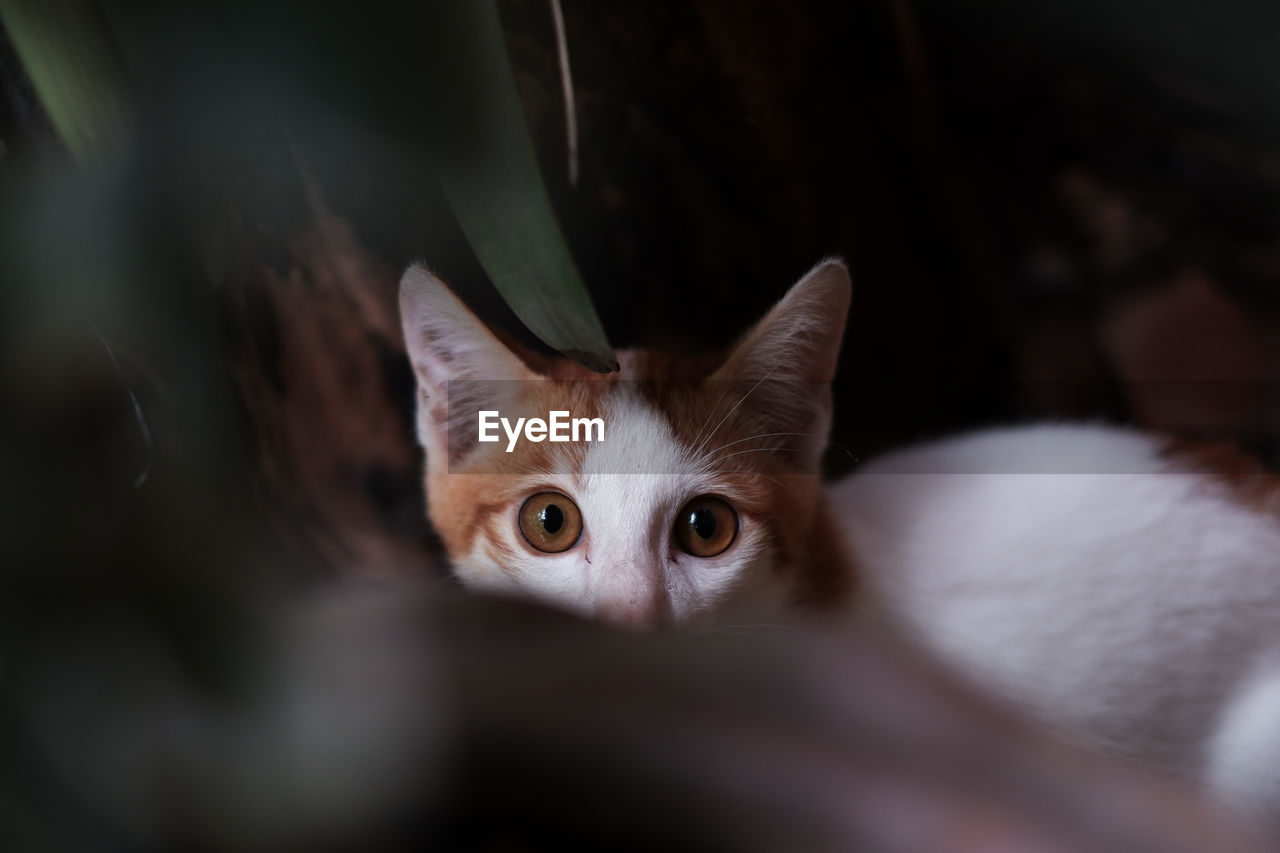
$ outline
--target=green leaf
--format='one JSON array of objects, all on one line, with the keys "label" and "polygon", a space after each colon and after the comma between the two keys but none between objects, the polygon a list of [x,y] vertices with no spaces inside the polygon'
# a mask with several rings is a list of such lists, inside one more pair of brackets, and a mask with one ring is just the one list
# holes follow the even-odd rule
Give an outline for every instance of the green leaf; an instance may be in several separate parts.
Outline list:
[{"label": "green leaf", "polygon": [[443,157],[440,178],[452,209],[479,260],[499,292],[526,326],[545,343],[586,367],[601,373],[618,370],[614,355],[557,222],[541,176],[502,39],[501,25],[494,0],[476,0],[459,5],[467,11],[454,19],[459,43],[466,44],[477,72],[471,89],[443,101],[446,116],[464,109],[474,113],[458,123],[471,131],[453,147],[454,155]]},{"label": "green leaf", "polygon": [[[433,0],[414,7],[367,7],[325,0],[259,5],[243,0],[169,0],[140,17],[153,28],[170,24],[173,39],[190,39],[192,55],[220,56],[221,39],[238,49],[217,71],[233,87],[248,68],[264,79],[293,79],[303,91],[319,93],[355,118],[411,142],[437,165],[439,179],[455,216],[486,273],[519,318],[545,343],[594,371],[618,370],[612,351],[555,216],[524,119],[494,0]],[[70,149],[79,160],[121,139],[131,126],[125,79],[111,34],[93,0],[0,0],[0,12],[40,97]],[[172,74],[182,70],[159,65],[132,43],[129,67]],[[182,29],[191,20],[208,24],[209,34]],[[235,101],[256,104],[263,94],[239,93]],[[192,97],[220,103],[209,91],[197,88]]]},{"label": "green leaf", "polygon": [[97,5],[89,0],[0,0],[0,17],[41,102],[63,142],[78,161],[85,162],[89,157],[114,149],[128,136],[132,124],[123,72],[110,33]]}]

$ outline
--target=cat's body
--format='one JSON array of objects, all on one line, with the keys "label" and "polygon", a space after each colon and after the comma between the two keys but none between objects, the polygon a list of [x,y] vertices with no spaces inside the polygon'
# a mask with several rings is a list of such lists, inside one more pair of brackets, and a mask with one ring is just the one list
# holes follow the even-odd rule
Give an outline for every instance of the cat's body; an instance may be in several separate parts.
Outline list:
[{"label": "cat's body", "polygon": [[[698,364],[642,353],[620,353],[621,374],[599,379],[563,362],[543,363],[498,341],[428,271],[411,267],[401,291],[406,339],[420,386],[419,435],[426,449],[429,509],[461,580],[471,586],[535,596],[584,613],[626,623],[735,623],[785,619],[806,608],[877,620],[972,681],[1084,745],[1189,778],[1280,830],[1280,489],[1271,478],[1229,457],[1208,455],[1130,431],[1092,426],[1044,426],[992,431],[890,454],[825,490],[817,469],[830,418],[830,390],[850,292],[844,266],[828,261],[809,274],[727,354]],[[511,454],[468,438],[476,408],[569,412],[605,419],[607,441],[591,445],[526,444]]]},{"label": "cat's body", "polygon": [[1280,817],[1280,487],[1241,458],[1195,450],[1132,431],[1095,426],[1037,426],[983,432],[881,457],[830,489],[836,517],[862,579],[865,602],[908,638],[988,690],[1092,748],[1206,784],[1255,815]]}]

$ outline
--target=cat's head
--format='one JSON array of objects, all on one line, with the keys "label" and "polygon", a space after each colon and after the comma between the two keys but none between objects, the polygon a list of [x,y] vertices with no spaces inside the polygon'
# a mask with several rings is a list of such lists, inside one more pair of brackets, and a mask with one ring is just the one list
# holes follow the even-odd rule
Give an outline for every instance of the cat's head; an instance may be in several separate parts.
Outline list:
[{"label": "cat's head", "polygon": [[[545,359],[503,342],[426,268],[413,265],[401,279],[400,302],[406,344],[418,382],[418,436],[427,453],[425,481],[430,520],[441,535],[457,576],[466,586],[532,596],[589,615],[630,624],[686,623],[753,616],[819,593],[815,572],[835,569],[810,565],[820,500],[819,466],[831,419],[831,386],[850,297],[849,274],[839,261],[825,261],[806,275],[728,351],[696,359],[640,350],[618,352],[619,373],[596,375],[564,359]],[[519,418],[547,420],[557,411],[568,441],[552,441],[537,428],[510,438]],[[573,441],[576,418],[600,422],[584,423]],[[481,442],[481,411],[489,425]]]}]

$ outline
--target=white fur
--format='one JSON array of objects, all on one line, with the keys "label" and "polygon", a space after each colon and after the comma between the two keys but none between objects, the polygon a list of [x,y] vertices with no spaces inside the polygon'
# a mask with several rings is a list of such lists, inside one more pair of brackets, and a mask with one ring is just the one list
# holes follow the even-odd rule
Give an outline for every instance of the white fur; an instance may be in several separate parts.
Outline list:
[{"label": "white fur", "polygon": [[1092,426],[1041,426],[985,432],[891,454],[875,461],[832,489],[837,515],[875,607],[915,643],[1075,740],[1113,754],[1125,755],[1212,786],[1222,798],[1280,829],[1280,520],[1237,501],[1224,483],[1160,457],[1157,441],[1133,432]]}]

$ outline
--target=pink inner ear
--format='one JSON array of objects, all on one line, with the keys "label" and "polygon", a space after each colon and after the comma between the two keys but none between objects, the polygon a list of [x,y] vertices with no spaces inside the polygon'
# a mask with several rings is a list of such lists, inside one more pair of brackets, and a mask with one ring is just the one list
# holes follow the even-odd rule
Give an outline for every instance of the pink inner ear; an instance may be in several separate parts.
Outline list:
[{"label": "pink inner ear", "polygon": [[515,380],[531,378],[523,364],[445,284],[424,268],[415,266],[408,269],[401,281],[400,304],[405,342],[420,383],[439,393],[447,382],[457,380]]}]

